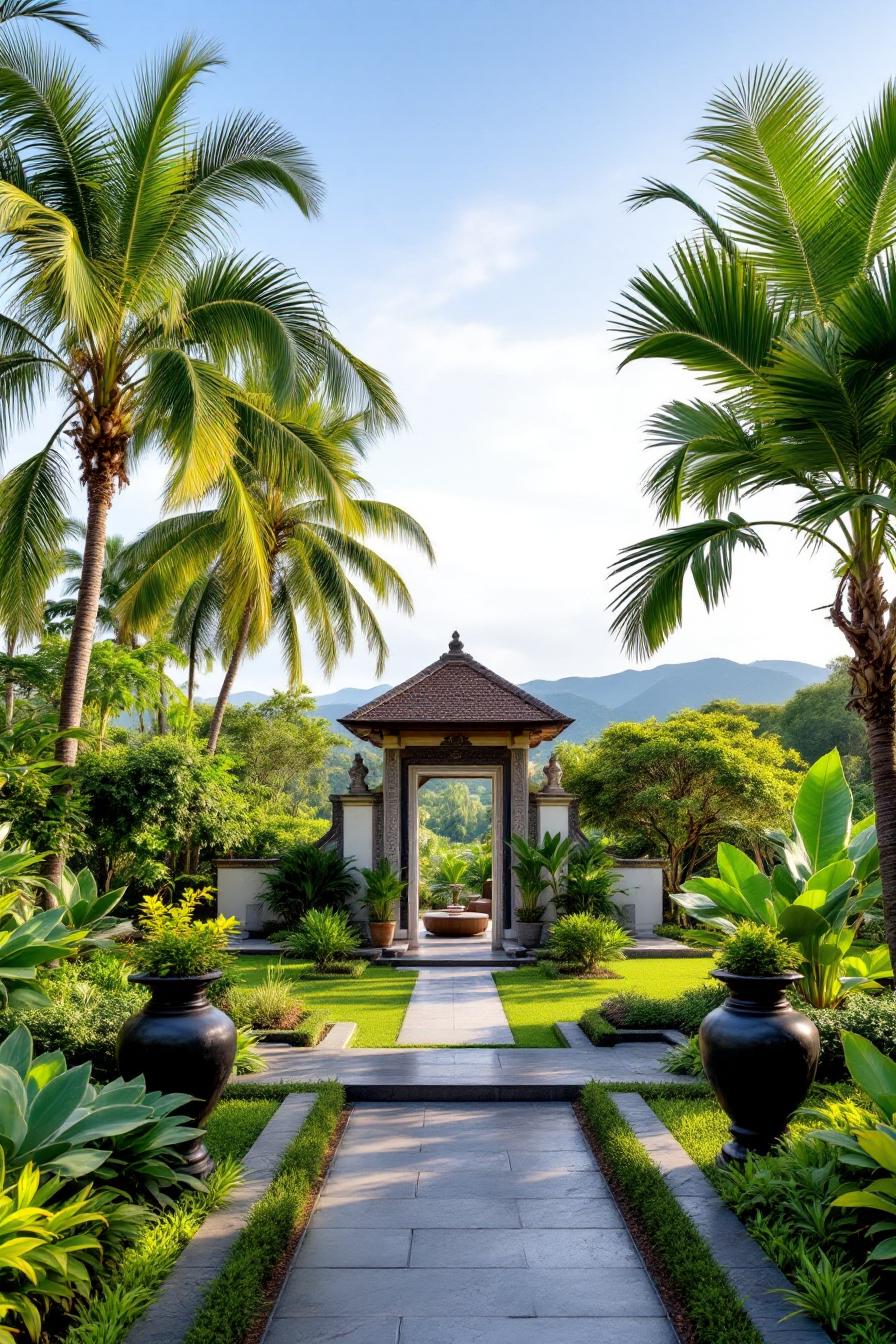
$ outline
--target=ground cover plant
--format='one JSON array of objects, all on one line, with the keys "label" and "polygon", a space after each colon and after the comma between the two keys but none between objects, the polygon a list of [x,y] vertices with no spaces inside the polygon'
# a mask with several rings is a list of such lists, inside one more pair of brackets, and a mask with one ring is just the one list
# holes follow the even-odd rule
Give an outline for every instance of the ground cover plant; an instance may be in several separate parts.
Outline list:
[{"label": "ground cover plant", "polygon": [[263,983],[272,965],[276,964],[288,982],[293,985],[306,1008],[328,1024],[340,1021],[355,1021],[359,1026],[351,1045],[361,1047],[394,1046],[416,978],[413,971],[396,972],[391,966],[368,965],[360,979],[347,980],[343,978],[316,979],[308,974],[314,970],[310,962],[287,957],[279,960],[270,956],[239,955],[233,970],[234,983],[238,986],[251,986]]},{"label": "ground cover plant", "polygon": [[[853,1132],[865,1132],[873,1123],[866,1096],[857,1090],[832,1093],[816,1086],[776,1152],[766,1157],[751,1156],[743,1168],[716,1166],[717,1153],[728,1137],[728,1119],[711,1096],[643,1090],[651,1106],[794,1286],[794,1292],[781,1302],[781,1315],[798,1308],[817,1318],[839,1344],[891,1344],[896,1338],[896,1322],[890,1281],[893,1275],[878,1272],[868,1255],[876,1243],[865,1232],[876,1214],[861,1219],[862,1193],[850,1194],[862,1172],[842,1160]],[[870,1162],[864,1179],[874,1175],[875,1162]],[[831,1143],[818,1135],[821,1130],[834,1137]]]},{"label": "ground cover plant", "polygon": [[[705,985],[709,964],[701,958],[667,959],[639,959],[613,963],[619,979],[551,978],[542,967],[521,967],[511,972],[494,972],[494,979],[517,1046],[546,1047],[561,1046],[553,1026],[558,1021],[578,1021],[584,1014],[625,991],[637,993],[652,1003],[655,998],[669,999],[680,991]],[[661,1026],[675,1025],[664,1021]]]}]

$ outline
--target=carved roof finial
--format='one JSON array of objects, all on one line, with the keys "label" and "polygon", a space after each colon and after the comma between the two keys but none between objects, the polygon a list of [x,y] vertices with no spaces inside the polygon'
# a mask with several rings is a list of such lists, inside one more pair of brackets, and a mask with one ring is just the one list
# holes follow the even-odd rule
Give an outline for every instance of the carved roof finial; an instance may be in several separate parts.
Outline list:
[{"label": "carved roof finial", "polygon": [[459,654],[463,652],[464,646],[459,637],[459,632],[455,630],[449,643],[448,652],[452,654]]}]

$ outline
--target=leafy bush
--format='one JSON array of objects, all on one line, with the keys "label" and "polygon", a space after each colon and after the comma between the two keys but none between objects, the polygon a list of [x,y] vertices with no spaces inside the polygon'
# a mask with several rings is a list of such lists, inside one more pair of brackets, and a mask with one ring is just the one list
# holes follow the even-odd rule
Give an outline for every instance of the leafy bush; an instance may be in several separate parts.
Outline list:
[{"label": "leafy bush", "polygon": [[249,1027],[240,1025],[237,1030],[236,1054],[234,1060],[233,1069],[237,1075],[249,1075],[264,1072],[268,1066],[257,1046],[260,1036]]},{"label": "leafy bush", "polygon": [[296,1026],[304,1011],[302,1002],[294,992],[291,981],[280,968],[268,966],[264,980],[258,985],[230,988],[225,998],[223,1006],[238,1026],[248,1026],[261,1030],[290,1030]]},{"label": "leafy bush", "polygon": [[552,925],[549,932],[548,955],[566,967],[592,973],[607,962],[623,959],[625,948],[631,945],[632,941],[626,932],[612,918],[598,917],[585,913],[563,915]]},{"label": "leafy bush", "polygon": [[717,965],[732,974],[749,977],[776,976],[793,969],[800,961],[797,949],[780,938],[771,927],[759,923],[743,921],[724,944]]},{"label": "leafy bush", "polygon": [[362,942],[346,911],[326,908],[322,910],[311,909],[302,917],[298,929],[289,942],[290,949],[299,956],[311,960],[317,970],[327,970],[334,964],[347,958]]},{"label": "leafy bush", "polygon": [[847,1079],[848,1073],[842,1047],[841,1032],[848,1031],[863,1036],[890,1058],[896,1058],[896,995],[891,990],[878,994],[857,993],[849,995],[839,1009],[814,1009],[798,1000],[796,1004],[814,1022],[819,1032],[821,1051],[817,1076],[819,1081],[834,1082]]},{"label": "leafy bush", "polygon": [[674,1028],[691,1035],[697,1032],[704,1016],[727,998],[727,990],[717,980],[708,979],[706,984],[685,990],[678,995],[667,998],[658,998],[635,992],[626,992],[608,998],[604,1001],[601,1011],[608,1021],[616,1027],[647,1028]]},{"label": "leafy bush", "polygon": [[117,1072],[116,1051],[118,1035],[125,1022],[145,1004],[148,993],[141,987],[118,984],[117,988],[105,987],[83,976],[89,964],[79,962],[62,965],[57,972],[41,981],[51,996],[47,1006],[16,1011],[10,1010],[0,1015],[0,1036],[20,1025],[29,1029],[37,1053],[61,1051],[71,1065],[91,1061],[94,1077],[101,1080],[112,1077]]},{"label": "leafy bush", "polygon": [[168,905],[159,896],[147,895],[141,904],[140,926],[145,937],[133,948],[133,959],[143,973],[155,976],[195,976],[219,969],[228,949],[230,935],[239,925],[235,918],[222,916],[202,921],[195,919],[198,904],[211,898],[211,890],[187,888],[177,903]]},{"label": "leafy bush", "polygon": [[311,844],[297,844],[280,857],[276,870],[266,876],[265,902],[289,929],[295,929],[307,911],[341,906],[352,898],[356,890],[355,870],[350,860],[342,857],[336,850],[319,848]]},{"label": "leafy bush", "polygon": [[704,1073],[698,1037],[695,1035],[680,1043],[671,1047],[663,1056],[660,1062],[661,1068],[666,1072],[671,1074],[698,1077]]},{"label": "leafy bush", "polygon": [[608,851],[606,840],[591,838],[570,850],[565,878],[561,881],[555,903],[559,915],[580,913],[618,919],[619,911],[613,898],[618,882],[618,877],[614,870],[614,862]]}]

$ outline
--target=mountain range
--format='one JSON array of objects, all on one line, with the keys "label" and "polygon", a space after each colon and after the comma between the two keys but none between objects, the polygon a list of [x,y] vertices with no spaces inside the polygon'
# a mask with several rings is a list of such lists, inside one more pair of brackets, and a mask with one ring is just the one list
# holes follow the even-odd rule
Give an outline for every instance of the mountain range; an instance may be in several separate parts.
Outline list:
[{"label": "mountain range", "polygon": [[[827,680],[828,669],[794,660],[759,660],[746,664],[719,658],[713,658],[641,669],[630,669],[603,676],[568,676],[554,680],[538,679],[522,683],[523,688],[576,720],[563,736],[576,743],[597,735],[608,723],[663,718],[681,708],[698,708],[714,699],[733,699],[746,703],[784,703],[801,687]],[[388,683],[366,688],[346,687],[316,697],[317,713],[328,720],[337,732],[344,733],[337,719],[389,689]],[[235,693],[230,700],[235,704],[262,702],[267,697],[252,691]]]}]

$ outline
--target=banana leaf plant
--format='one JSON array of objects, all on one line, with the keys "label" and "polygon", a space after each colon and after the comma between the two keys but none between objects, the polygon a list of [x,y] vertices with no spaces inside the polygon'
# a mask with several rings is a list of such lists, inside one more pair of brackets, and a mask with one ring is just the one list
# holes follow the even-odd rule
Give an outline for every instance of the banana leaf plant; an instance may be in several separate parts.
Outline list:
[{"label": "banana leaf plant", "polygon": [[871,1261],[896,1261],[896,1063],[862,1036],[844,1030],[841,1034],[846,1063],[853,1081],[868,1095],[880,1116],[880,1122],[848,1132],[833,1130],[816,1131],[815,1136],[838,1148],[841,1161],[866,1177],[866,1182],[854,1185],[833,1200],[833,1206],[868,1210],[884,1215],[867,1228],[869,1236],[878,1239],[868,1257]]},{"label": "banana leaf plant", "polygon": [[747,854],[724,842],[717,847],[718,876],[689,879],[671,898],[704,926],[703,941],[719,944],[744,920],[767,924],[800,949],[803,979],[796,988],[815,1007],[836,1007],[850,991],[875,991],[893,972],[887,947],[861,948],[854,944],[864,916],[880,899],[879,857],[873,816],[852,824],[852,794],[836,749],[812,765],[801,785],[793,810],[793,834],[769,833],[778,860],[767,874]]}]

